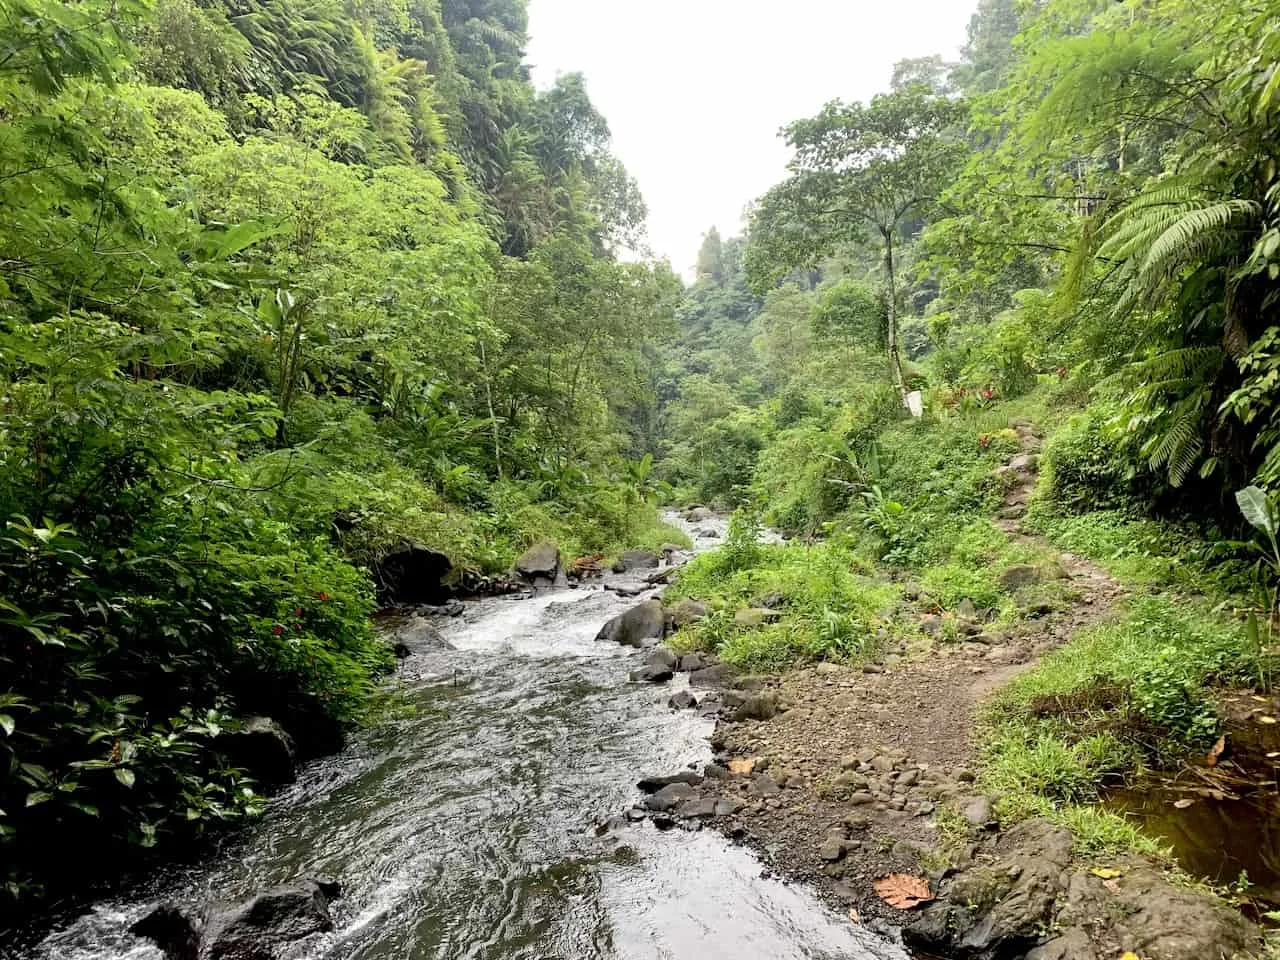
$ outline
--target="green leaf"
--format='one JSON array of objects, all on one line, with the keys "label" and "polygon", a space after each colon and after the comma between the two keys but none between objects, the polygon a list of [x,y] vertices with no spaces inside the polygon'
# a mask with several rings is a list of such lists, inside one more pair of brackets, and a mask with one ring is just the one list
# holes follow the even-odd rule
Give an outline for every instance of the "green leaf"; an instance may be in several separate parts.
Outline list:
[{"label": "green leaf", "polygon": [[1275,511],[1265,492],[1256,486],[1250,486],[1236,492],[1237,503],[1246,520],[1255,528],[1269,537],[1275,537],[1278,530]]},{"label": "green leaf", "polygon": [[44,791],[34,791],[26,795],[25,807],[33,807],[50,799],[51,794]]},{"label": "green leaf", "polygon": [[12,736],[16,727],[13,717],[7,714],[0,714],[0,729],[4,732],[6,736]]},{"label": "green leaf", "polygon": [[115,777],[121,784],[128,788],[133,788],[135,781],[135,774],[130,768],[120,767],[114,770]]}]

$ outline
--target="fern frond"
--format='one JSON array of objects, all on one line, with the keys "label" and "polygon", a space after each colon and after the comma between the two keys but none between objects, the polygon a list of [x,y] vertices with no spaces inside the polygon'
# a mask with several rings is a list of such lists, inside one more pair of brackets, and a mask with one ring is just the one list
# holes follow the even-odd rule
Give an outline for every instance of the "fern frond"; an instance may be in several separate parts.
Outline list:
[{"label": "fern frond", "polygon": [[1167,262],[1184,263],[1189,246],[1196,240],[1228,229],[1235,225],[1260,218],[1263,212],[1261,205],[1254,201],[1233,199],[1190,210],[1183,214],[1160,235],[1147,254],[1139,273],[1147,274],[1163,266]]}]

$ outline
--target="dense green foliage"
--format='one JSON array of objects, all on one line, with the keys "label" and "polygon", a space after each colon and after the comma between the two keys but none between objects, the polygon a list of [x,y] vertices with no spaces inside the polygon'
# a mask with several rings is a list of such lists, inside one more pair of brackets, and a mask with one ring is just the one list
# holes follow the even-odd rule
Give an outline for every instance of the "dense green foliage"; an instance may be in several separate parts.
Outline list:
[{"label": "dense green foliage", "polygon": [[[1047,659],[1007,690],[986,718],[985,785],[1005,796],[1004,815],[1051,814],[1071,825],[1090,850],[1138,843],[1115,819],[1083,807],[1108,779],[1205,749],[1221,731],[1215,686],[1271,687],[1280,559],[1275,553],[1277,461],[1277,295],[1280,291],[1280,71],[1276,60],[1280,8],[1263,0],[1217,9],[1183,0],[982,0],[959,64],[928,58],[899,63],[889,90],[862,104],[837,101],[784,131],[795,152],[788,177],[754,205],[743,240],[709,234],[667,363],[673,386],[661,394],[667,431],[658,467],[686,500],[734,506],[797,539],[740,563],[705,557],[681,581],[679,591],[711,602],[713,615],[684,636],[753,668],[815,658],[878,657],[886,637],[912,640],[923,608],[942,617],[931,643],[958,641],[953,617],[964,604],[987,610],[989,630],[1034,628],[1034,618],[1071,602],[1071,585],[1053,577],[1055,547],[1093,559],[1142,596]],[[1039,483],[1023,529],[1046,539],[1012,538],[994,522],[1014,475],[999,468],[1021,451],[1038,457]],[[784,615],[761,626],[733,622],[733,610],[770,600]],[[1017,564],[1042,571],[1036,586],[1009,590],[1002,574]],[[920,417],[904,410],[907,392],[919,390]],[[817,589],[826,570],[837,589]]]},{"label": "dense green foliage", "polygon": [[501,572],[534,538],[555,537],[569,556],[672,538],[657,523],[643,440],[629,430],[655,402],[646,350],[669,324],[680,285],[665,267],[619,262],[616,253],[641,246],[644,208],[634,184],[609,149],[609,130],[577,75],[535,93],[523,64],[524,0],[332,0],[0,1],[0,375],[5,383],[0,441],[0,572],[0,883],[20,899],[37,890],[70,849],[83,868],[70,883],[119,869],[112,859],[125,846],[162,846],[260,810],[260,791],[228,761],[228,742],[247,716],[270,712],[310,751],[369,714],[389,653],[369,622],[375,599],[369,571],[387,551],[410,539],[446,552],[460,571]]}]

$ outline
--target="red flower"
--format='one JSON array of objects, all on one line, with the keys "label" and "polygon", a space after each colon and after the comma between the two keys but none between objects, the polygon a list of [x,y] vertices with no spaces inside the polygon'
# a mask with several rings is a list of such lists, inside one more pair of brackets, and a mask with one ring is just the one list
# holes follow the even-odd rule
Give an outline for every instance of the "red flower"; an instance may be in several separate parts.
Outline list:
[{"label": "red flower", "polygon": [[301,632],[303,630],[303,626],[299,623],[295,623],[294,626],[295,631]]},{"label": "red flower", "polygon": [[988,388],[983,390],[981,396],[986,400],[990,400],[995,396],[994,391]]},{"label": "red flower", "polygon": [[284,631],[284,627],[280,625],[273,626],[273,635],[280,636]]},{"label": "red flower", "polygon": [[324,592],[320,592],[316,595],[318,600],[325,601],[329,599],[329,595]]}]

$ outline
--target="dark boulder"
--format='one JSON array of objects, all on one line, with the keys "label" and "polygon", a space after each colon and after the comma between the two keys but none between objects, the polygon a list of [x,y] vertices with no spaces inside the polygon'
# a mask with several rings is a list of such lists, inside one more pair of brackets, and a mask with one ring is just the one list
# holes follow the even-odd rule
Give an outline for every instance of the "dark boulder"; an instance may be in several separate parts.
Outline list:
[{"label": "dark boulder", "polygon": [[656,568],[661,564],[658,556],[650,551],[640,550],[629,550],[623,552],[618,561],[623,568],[622,572],[639,569],[649,569]]},{"label": "dark boulder", "polygon": [[515,563],[515,574],[525,581],[535,585],[551,585],[559,579],[561,574],[561,558],[558,546],[550,541],[541,541],[528,549]]},{"label": "dark boulder", "polygon": [[677,710],[694,709],[698,706],[698,701],[695,695],[688,690],[680,690],[669,698],[668,703],[669,708]]},{"label": "dark boulder", "polygon": [[166,903],[133,925],[131,933],[151,940],[159,946],[169,960],[275,960],[287,946],[314,934],[332,930],[334,925],[329,910],[330,903],[340,895],[340,885],[328,879],[317,878],[267,890],[239,904],[213,903],[198,907]]},{"label": "dark boulder", "polygon": [[411,618],[393,634],[397,646],[402,646],[408,650],[410,654],[418,654],[451,650],[453,648],[433,625],[422,618]]},{"label": "dark boulder", "polygon": [[232,765],[245,770],[260,784],[271,788],[293,782],[296,774],[297,753],[293,739],[279,723],[266,716],[254,716],[245,720],[240,729],[227,735],[224,750]]},{"label": "dark boulder", "polygon": [[703,783],[704,777],[693,770],[687,770],[670,775],[647,777],[638,782],[637,786],[642,791],[649,794],[656,793],[664,788],[678,783],[690,786],[698,786]]},{"label": "dark boulder", "polygon": [[734,668],[724,663],[716,663],[691,671],[689,675],[690,686],[708,688],[720,687],[737,674]]},{"label": "dark boulder", "polygon": [[657,600],[650,600],[637,605],[608,621],[597,635],[596,639],[615,642],[625,646],[642,647],[649,641],[659,641],[665,636],[665,615],[661,602]]},{"label": "dark boulder", "polygon": [[446,555],[415,542],[409,542],[383,556],[374,566],[374,575],[379,598],[383,603],[440,605],[449,602],[451,591],[446,581],[453,569],[452,563]]},{"label": "dark boulder", "polygon": [[393,652],[396,658],[401,660],[406,659],[412,655],[412,651],[410,647],[403,642],[396,642],[393,647]]},{"label": "dark boulder", "polygon": [[696,797],[696,792],[692,786],[681,782],[677,782],[663,787],[645,799],[643,804],[645,808],[657,812],[667,812],[673,810],[678,804]]},{"label": "dark boulder", "polygon": [[658,666],[646,666],[629,674],[630,682],[642,682],[656,684],[665,684],[674,678],[674,672],[669,668]]}]

